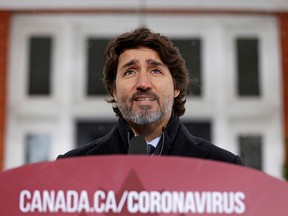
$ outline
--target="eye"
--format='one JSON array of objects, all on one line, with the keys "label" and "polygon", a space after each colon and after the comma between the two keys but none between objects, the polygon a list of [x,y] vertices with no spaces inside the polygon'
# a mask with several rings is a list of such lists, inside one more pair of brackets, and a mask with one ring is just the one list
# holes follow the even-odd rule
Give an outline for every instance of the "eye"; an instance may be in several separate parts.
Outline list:
[{"label": "eye", "polygon": [[124,74],[125,77],[130,76],[136,73],[133,71],[135,70],[129,69],[125,71]]},{"label": "eye", "polygon": [[153,74],[161,74],[162,73],[161,70],[160,70],[156,68],[154,69],[152,69],[151,72]]}]

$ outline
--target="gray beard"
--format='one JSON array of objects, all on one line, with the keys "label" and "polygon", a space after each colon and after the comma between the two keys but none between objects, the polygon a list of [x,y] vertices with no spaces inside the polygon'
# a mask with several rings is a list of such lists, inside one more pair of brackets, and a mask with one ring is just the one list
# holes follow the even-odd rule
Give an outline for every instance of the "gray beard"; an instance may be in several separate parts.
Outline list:
[{"label": "gray beard", "polygon": [[121,112],[123,117],[128,120],[136,124],[141,125],[149,125],[157,122],[167,115],[172,109],[173,104],[168,103],[163,106],[164,107],[158,109],[157,111],[153,112],[150,111],[150,106],[141,106],[141,111],[139,112],[135,112],[132,110],[132,106],[129,107],[124,105],[120,103],[120,105],[118,102],[118,106]]}]

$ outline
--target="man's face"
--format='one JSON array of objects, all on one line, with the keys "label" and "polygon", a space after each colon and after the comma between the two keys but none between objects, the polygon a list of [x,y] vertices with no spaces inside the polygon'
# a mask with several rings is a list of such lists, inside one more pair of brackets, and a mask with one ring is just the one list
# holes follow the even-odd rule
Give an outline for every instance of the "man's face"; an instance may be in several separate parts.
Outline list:
[{"label": "man's face", "polygon": [[119,57],[116,79],[116,86],[113,95],[120,110],[123,116],[128,122],[132,122],[141,125],[148,125],[170,118],[171,115],[174,98],[178,96],[179,91],[174,89],[173,80],[170,72],[167,66],[163,64],[157,52],[151,49],[143,47],[135,49],[130,49],[123,52]]}]

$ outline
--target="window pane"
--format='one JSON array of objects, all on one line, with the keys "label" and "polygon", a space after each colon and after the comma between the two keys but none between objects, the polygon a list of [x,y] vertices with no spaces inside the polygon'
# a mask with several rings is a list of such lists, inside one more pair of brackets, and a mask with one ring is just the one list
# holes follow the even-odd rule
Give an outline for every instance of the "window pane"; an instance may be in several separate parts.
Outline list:
[{"label": "window pane", "polygon": [[193,96],[198,96],[198,97],[202,95],[202,85],[201,64],[201,40],[199,39],[173,39],[172,41],[175,46],[178,47],[180,52],[185,60],[186,64],[187,69],[188,68],[190,76],[189,94]]},{"label": "window pane", "polygon": [[262,170],[262,137],[259,135],[252,135],[246,136],[242,135],[240,136],[239,136],[238,140],[240,147],[240,154],[246,165],[246,166],[257,169]]},{"label": "window pane", "polygon": [[87,52],[88,56],[87,69],[87,81],[86,92],[88,96],[102,95],[106,95],[107,94],[103,83],[103,75],[104,59],[103,61],[104,51],[106,47],[106,46],[110,39],[106,38],[89,38],[87,41]]},{"label": "window pane", "polygon": [[212,141],[212,135],[211,130],[212,132],[211,123],[210,121],[183,121],[183,123],[187,128],[190,133],[196,136],[200,137],[209,141]]},{"label": "window pane", "polygon": [[46,134],[28,134],[26,138],[26,163],[33,163],[43,161],[45,161],[49,159],[50,140],[50,136]]},{"label": "window pane", "polygon": [[237,42],[237,74],[238,78],[237,83],[238,87],[237,92],[239,96],[260,96],[260,91],[259,68],[259,54],[258,39],[255,38],[245,39],[238,38],[236,44]]},{"label": "window pane", "polygon": [[51,61],[52,43],[52,39],[49,37],[31,37],[29,47],[29,64],[28,87],[28,94],[32,96],[42,95],[50,95],[51,91],[50,81],[51,77]]},{"label": "window pane", "polygon": [[76,146],[80,146],[88,143],[101,137],[105,135],[115,126],[117,122],[109,121],[96,121],[98,122],[92,121],[78,121],[76,126],[77,130],[77,135]]}]

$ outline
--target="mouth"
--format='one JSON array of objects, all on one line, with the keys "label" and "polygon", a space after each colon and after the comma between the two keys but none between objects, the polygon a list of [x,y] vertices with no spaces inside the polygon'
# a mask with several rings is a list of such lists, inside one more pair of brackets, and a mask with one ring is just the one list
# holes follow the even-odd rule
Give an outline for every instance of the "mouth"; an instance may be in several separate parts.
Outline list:
[{"label": "mouth", "polygon": [[150,107],[154,105],[156,100],[152,97],[143,96],[139,97],[135,97],[134,99],[134,103],[142,107],[143,106],[147,107],[148,106]]},{"label": "mouth", "polygon": [[148,101],[153,101],[158,100],[158,96],[154,93],[150,91],[145,92],[141,92],[137,91],[137,92],[133,94],[131,99],[133,100],[131,101],[140,101],[138,102],[145,101],[143,102],[147,101],[150,102]]},{"label": "mouth", "polygon": [[135,93],[132,97],[132,101],[134,101],[134,103],[139,105],[142,106],[150,106],[154,105],[158,98],[157,99],[157,95],[152,92],[139,92]]},{"label": "mouth", "polygon": [[154,101],[155,99],[156,98],[148,97],[137,97],[133,99],[135,100],[133,101]]}]

